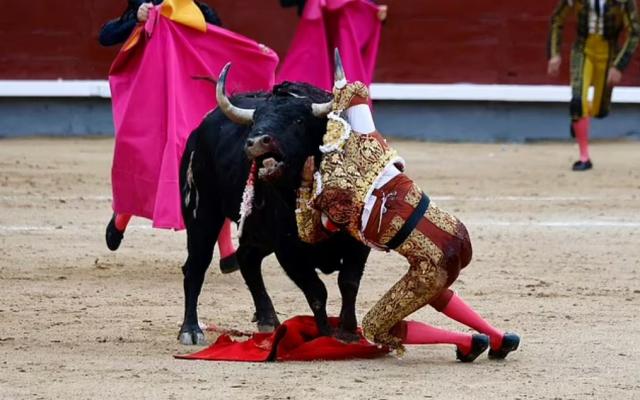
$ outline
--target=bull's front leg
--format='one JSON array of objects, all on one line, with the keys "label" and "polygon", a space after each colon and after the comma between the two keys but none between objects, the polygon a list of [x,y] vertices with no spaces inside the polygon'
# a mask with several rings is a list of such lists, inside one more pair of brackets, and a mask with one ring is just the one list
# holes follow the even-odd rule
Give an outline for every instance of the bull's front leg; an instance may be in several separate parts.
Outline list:
[{"label": "bull's front leg", "polygon": [[295,246],[284,246],[282,250],[276,253],[279,262],[287,274],[292,280],[303,292],[312,311],[321,336],[331,336],[332,332],[328,319],[326,311],[327,293],[326,287],[320,279],[313,266],[303,252],[296,251]]},{"label": "bull's front leg", "polygon": [[336,337],[341,340],[348,342],[358,341],[359,337],[356,333],[357,326],[356,307],[356,301],[362,276],[367,258],[370,251],[369,247],[362,246],[352,249],[346,254],[338,276],[338,284],[342,299],[342,305],[340,315],[340,327],[336,333]]},{"label": "bull's front leg", "polygon": [[269,253],[258,248],[242,243],[237,251],[237,255],[241,273],[246,284],[253,298],[255,309],[254,320],[257,324],[259,332],[270,332],[280,325],[277,315],[269,295],[264,284],[261,268],[261,262]]},{"label": "bull's front leg", "polygon": [[188,257],[182,269],[184,277],[183,283],[185,303],[184,319],[177,338],[183,345],[200,345],[205,344],[205,334],[199,326],[197,309],[199,296],[202,288],[206,271],[212,259],[214,247],[219,232],[223,222],[223,218],[207,218],[203,210],[197,220],[187,221],[187,237]]}]

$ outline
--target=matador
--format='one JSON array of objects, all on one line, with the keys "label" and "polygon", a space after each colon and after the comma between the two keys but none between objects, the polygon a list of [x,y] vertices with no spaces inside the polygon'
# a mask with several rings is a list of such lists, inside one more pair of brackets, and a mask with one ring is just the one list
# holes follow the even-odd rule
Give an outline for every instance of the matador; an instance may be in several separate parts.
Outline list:
[{"label": "matador", "polygon": [[[453,291],[448,287],[457,279],[459,273],[471,260],[472,249],[467,229],[457,218],[438,207],[404,172],[404,162],[376,129],[368,103],[368,89],[361,82],[347,83],[337,52],[333,110],[328,116],[327,130],[321,148],[322,155],[317,172],[315,160],[310,156],[304,167],[298,197],[297,219],[299,234],[302,240],[312,244],[321,241],[341,229],[375,249],[396,251],[407,259],[410,266],[408,272],[386,292],[368,312],[362,321],[363,333],[368,340],[395,350],[401,355],[404,351],[404,345],[445,343],[456,345],[457,360],[470,363],[489,347],[489,358],[502,359],[518,347],[520,339],[518,335],[501,331],[486,321]],[[407,316],[428,304],[449,317],[480,332],[471,334],[445,330],[421,322],[404,320]]]}]

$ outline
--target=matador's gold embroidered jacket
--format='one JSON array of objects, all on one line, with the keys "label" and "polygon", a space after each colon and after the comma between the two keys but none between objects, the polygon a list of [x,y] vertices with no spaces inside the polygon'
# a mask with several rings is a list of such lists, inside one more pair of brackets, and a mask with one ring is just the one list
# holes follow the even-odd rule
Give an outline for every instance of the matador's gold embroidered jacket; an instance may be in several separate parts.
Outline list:
[{"label": "matador's gold embroidered jacket", "polygon": [[[628,65],[640,40],[640,22],[637,11],[636,0],[606,0],[602,12],[602,35],[609,42],[611,49],[616,49],[611,65],[622,71]],[[560,54],[563,27],[567,16],[571,11],[577,15],[577,37],[574,47],[574,51],[584,51],[586,40],[589,35],[589,22],[590,0],[560,0],[552,15],[548,45],[548,54],[549,58]],[[627,30],[627,37],[621,49],[618,45],[618,40],[623,30]]]},{"label": "matador's gold embroidered jacket", "polygon": [[366,199],[370,196],[376,180],[389,164],[402,162],[397,154],[377,131],[367,134],[363,134],[353,131],[347,121],[340,117],[341,112],[351,106],[366,103],[368,98],[367,87],[359,81],[348,85],[343,89],[335,89],[333,110],[328,117],[327,129],[321,148],[323,155],[319,170],[315,174],[315,180],[312,190],[303,187],[299,190],[297,217],[299,235],[302,240],[309,243],[315,243],[328,237],[322,226],[322,213],[334,223],[340,225],[355,238],[367,243],[361,231],[361,217]]}]

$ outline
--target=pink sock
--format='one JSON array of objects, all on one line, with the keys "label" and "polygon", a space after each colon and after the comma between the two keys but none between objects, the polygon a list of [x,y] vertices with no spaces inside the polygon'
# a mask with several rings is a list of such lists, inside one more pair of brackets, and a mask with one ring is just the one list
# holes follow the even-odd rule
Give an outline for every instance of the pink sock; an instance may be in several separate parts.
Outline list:
[{"label": "pink sock", "polygon": [[219,234],[217,243],[220,253],[221,258],[225,258],[234,254],[236,250],[232,241],[231,230],[231,220],[225,219],[223,226]]},{"label": "pink sock", "polygon": [[484,319],[455,293],[453,293],[449,302],[442,311],[446,316],[463,324],[479,332],[490,336],[491,349],[499,349],[502,343],[502,339],[504,335],[502,331],[494,327]]},{"label": "pink sock", "polygon": [[406,321],[406,336],[403,342],[405,344],[453,344],[459,347],[462,352],[467,354],[471,349],[472,335],[458,332],[444,330],[421,322],[413,321]]},{"label": "pink sock", "polygon": [[573,122],[572,125],[575,136],[577,142],[579,147],[580,157],[580,161],[584,162],[590,159],[589,154],[589,135],[590,121],[588,117],[583,117],[578,120]]},{"label": "pink sock", "polygon": [[125,231],[130,220],[132,216],[133,215],[127,214],[116,214],[115,219],[115,226],[118,231],[123,232]]}]

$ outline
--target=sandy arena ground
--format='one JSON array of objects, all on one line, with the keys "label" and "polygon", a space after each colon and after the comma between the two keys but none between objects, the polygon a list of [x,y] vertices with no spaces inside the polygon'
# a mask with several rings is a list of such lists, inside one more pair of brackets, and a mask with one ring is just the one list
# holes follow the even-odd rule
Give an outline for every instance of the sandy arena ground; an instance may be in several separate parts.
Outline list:
[{"label": "sandy arena ground", "polygon": [[[119,252],[109,252],[104,245],[104,227],[110,216],[110,168],[113,140],[0,140],[0,399],[44,398],[49,399],[209,399],[213,398],[248,399],[424,399],[640,399],[640,143],[597,143],[592,148],[596,169],[585,174],[568,171],[576,151],[570,144],[505,145],[394,143],[408,161],[410,173],[441,207],[455,212],[468,226],[474,243],[474,260],[454,287],[491,321],[505,329],[521,333],[522,347],[504,362],[489,361],[485,355],[469,366],[456,362],[452,346],[411,347],[403,360],[393,356],[367,361],[255,364],[178,361],[171,356],[196,349],[179,345],[175,338],[182,315],[182,277],[180,268],[186,256],[184,232],[153,231],[145,220],[134,220]],[[221,276],[216,265],[208,273],[200,303],[201,319],[223,327],[251,330],[252,301],[239,274]],[[407,268],[400,257],[392,254],[373,253],[364,276],[358,304],[359,318]],[[283,321],[288,316],[310,313],[300,291],[290,282],[272,257],[264,267],[267,285]],[[416,313],[413,318],[452,328],[466,330],[429,309]],[[330,314],[339,311],[339,297],[334,275],[324,278],[330,292]]]}]

